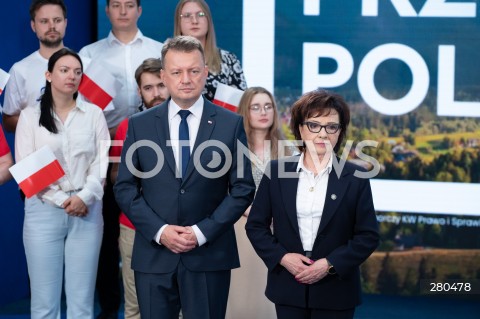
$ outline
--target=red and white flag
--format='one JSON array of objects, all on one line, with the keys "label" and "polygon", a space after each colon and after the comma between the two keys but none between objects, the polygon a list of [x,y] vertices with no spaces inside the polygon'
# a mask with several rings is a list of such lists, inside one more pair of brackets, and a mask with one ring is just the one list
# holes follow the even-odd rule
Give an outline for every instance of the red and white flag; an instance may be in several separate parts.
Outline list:
[{"label": "red and white flag", "polygon": [[213,103],[235,112],[236,112],[240,101],[244,91],[238,89],[221,83],[218,84],[214,98]]},{"label": "red and white flag", "polygon": [[23,159],[9,169],[12,175],[17,182],[19,186],[25,194],[28,199],[47,187],[65,175],[65,173],[50,147],[46,145]]},{"label": "red and white flag", "polygon": [[78,89],[81,94],[91,102],[104,110],[112,101],[116,94],[119,83],[111,73],[98,63],[90,63],[84,71],[82,79]]},{"label": "red and white flag", "polygon": [[4,70],[0,69],[0,95],[2,94],[5,87],[9,79],[10,75],[6,72]]}]

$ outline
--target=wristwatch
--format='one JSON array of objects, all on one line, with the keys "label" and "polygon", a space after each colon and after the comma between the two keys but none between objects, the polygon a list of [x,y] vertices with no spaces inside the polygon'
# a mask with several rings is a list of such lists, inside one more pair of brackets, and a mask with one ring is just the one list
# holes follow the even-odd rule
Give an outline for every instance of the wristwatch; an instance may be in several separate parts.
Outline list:
[{"label": "wristwatch", "polygon": [[333,265],[327,260],[328,266],[327,270],[327,274],[331,275],[335,275],[336,273],[336,271]]}]

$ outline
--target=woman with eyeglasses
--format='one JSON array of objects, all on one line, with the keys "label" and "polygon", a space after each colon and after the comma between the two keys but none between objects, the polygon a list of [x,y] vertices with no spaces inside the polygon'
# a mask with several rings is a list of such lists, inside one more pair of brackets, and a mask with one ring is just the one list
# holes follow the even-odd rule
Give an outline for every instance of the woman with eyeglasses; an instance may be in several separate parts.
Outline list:
[{"label": "woman with eyeglasses", "polygon": [[[378,228],[369,180],[356,177],[355,172],[364,170],[349,162],[342,163],[336,155],[345,137],[350,119],[349,107],[341,96],[324,90],[317,90],[305,94],[292,105],[291,128],[296,139],[301,141],[299,148],[301,155],[273,161],[267,173],[262,179],[250,212],[246,226],[247,235],[257,253],[267,266],[268,272],[266,295],[275,305],[278,319],[313,318],[353,318],[355,307],[361,303],[361,292],[359,267],[377,247],[379,242]],[[273,218],[273,228],[270,224]]]},{"label": "woman with eyeglasses", "polygon": [[204,89],[202,93],[208,100],[213,101],[218,84],[221,83],[243,90],[247,88],[246,82],[240,62],[234,54],[217,47],[213,20],[209,6],[204,0],[180,0],[176,7],[174,21],[174,36],[183,35],[193,36],[201,42],[204,49],[206,63],[209,70],[209,74]]},{"label": "woman with eyeglasses", "polygon": [[[265,169],[270,160],[292,155],[294,151],[291,141],[286,141],[281,130],[277,107],[273,95],[263,87],[252,87],[245,90],[240,101],[237,111],[243,117],[244,127],[247,137],[253,176],[257,189]],[[250,210],[250,206],[235,225],[236,235],[241,267],[232,271],[230,290],[227,308],[227,319],[260,318],[274,318],[276,313],[273,305],[264,295],[267,269],[255,252],[245,233],[245,226]]]}]

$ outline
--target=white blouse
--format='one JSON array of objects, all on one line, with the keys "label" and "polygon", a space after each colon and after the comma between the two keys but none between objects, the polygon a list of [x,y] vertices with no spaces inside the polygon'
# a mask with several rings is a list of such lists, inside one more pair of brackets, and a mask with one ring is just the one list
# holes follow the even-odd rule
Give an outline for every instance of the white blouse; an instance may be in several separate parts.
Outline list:
[{"label": "white blouse", "polygon": [[297,216],[300,235],[304,251],[312,251],[313,246],[320,224],[323,212],[328,183],[329,175],[332,169],[332,157],[326,167],[315,176],[313,172],[309,171],[303,164],[304,158],[304,153],[301,154],[296,171],[299,173],[299,177],[296,200]]},{"label": "white blouse", "polygon": [[54,205],[61,207],[64,201],[71,196],[67,192],[78,191],[78,195],[87,206],[92,204],[96,200],[101,200],[103,196],[103,185],[108,165],[108,150],[110,143],[110,137],[106,121],[101,109],[93,104],[77,99],[75,108],[70,111],[64,124],[54,113],[55,123],[58,129],[58,134],[51,133],[44,127],[39,125],[40,109],[39,103],[33,107],[26,107],[20,114],[15,137],[15,158],[17,163],[43,146],[49,145],[64,170],[66,175],[36,195],[42,200]]}]

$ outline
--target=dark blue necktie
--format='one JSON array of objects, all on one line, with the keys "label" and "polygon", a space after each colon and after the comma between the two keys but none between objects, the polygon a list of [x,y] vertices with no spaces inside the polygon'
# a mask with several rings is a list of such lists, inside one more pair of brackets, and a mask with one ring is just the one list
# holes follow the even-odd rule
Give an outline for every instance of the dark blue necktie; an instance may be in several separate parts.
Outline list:
[{"label": "dark blue necktie", "polygon": [[187,121],[187,117],[192,113],[188,110],[181,110],[177,113],[181,116],[181,121],[179,127],[179,141],[186,141],[187,146],[180,146],[180,152],[182,175],[182,179],[185,175],[187,167],[190,157],[189,134],[189,130]]}]

